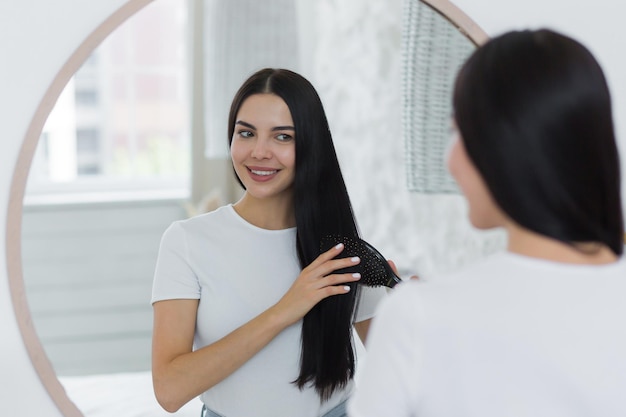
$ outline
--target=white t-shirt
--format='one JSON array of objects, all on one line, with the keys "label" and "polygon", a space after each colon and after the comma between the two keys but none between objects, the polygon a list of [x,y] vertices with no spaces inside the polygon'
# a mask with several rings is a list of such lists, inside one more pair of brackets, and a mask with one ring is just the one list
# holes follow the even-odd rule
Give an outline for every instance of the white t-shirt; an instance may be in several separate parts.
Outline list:
[{"label": "white t-shirt", "polygon": [[[172,224],[163,235],[154,280],[152,302],[170,299],[199,299],[194,349],[214,343],[272,306],[286,293],[301,271],[296,251],[296,229],[274,230],[261,229],[247,222],[236,213],[231,204],[206,214]],[[321,415],[347,398],[353,389],[352,381],[343,391],[335,393],[328,402],[321,403],[314,389],[308,388],[301,391],[292,383],[299,373],[301,330],[302,320],[282,332],[263,349],[230,376],[200,396],[203,402],[212,410],[227,417],[249,417],[270,416],[301,417]],[[380,299],[386,295],[383,289],[373,290],[363,287],[356,322],[371,318]]]},{"label": "white t-shirt", "polygon": [[546,261],[505,252],[490,257],[457,273],[424,282],[403,283],[381,304],[368,339],[368,355],[357,380],[357,389],[349,403],[348,411],[351,417],[381,416],[456,417],[573,417],[581,416],[626,417],[626,259],[604,266],[577,266]]}]

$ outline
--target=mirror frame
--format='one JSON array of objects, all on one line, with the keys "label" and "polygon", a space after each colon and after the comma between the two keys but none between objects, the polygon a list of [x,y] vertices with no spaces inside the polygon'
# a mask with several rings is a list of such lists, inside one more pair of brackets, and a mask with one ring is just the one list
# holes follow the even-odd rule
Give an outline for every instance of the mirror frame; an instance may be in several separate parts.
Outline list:
[{"label": "mirror frame", "polygon": [[43,95],[34,115],[29,124],[21,145],[11,183],[7,214],[6,235],[6,245],[7,267],[10,294],[16,319],[24,344],[33,366],[47,392],[63,416],[68,417],[83,417],[83,414],[69,398],[57,377],[34,327],[27,301],[23,277],[21,247],[21,236],[23,201],[31,163],[44,125],[59,96],[71,78],[98,45],[112,32],[130,17],[154,0],[127,0],[122,6],[109,16],[86,37],[63,65]]},{"label": "mirror frame", "polygon": [[[10,294],[16,319],[28,356],[45,389],[62,415],[66,417],[85,417],[70,399],[59,381],[34,327],[27,301],[23,276],[21,246],[21,236],[23,201],[31,163],[36,149],[43,126],[62,91],[73,75],[85,61],[93,50],[114,30],[130,17],[154,0],[127,0],[121,7],[103,21],[97,28],[92,31],[63,65],[43,95],[22,141],[11,183],[7,214],[6,235],[6,245],[7,267]],[[468,16],[448,0],[410,0],[423,2],[439,13],[477,45],[484,43],[488,38],[487,34]]]},{"label": "mirror frame", "polygon": [[475,45],[479,46],[485,43],[489,38],[486,32],[464,12],[455,5],[450,0],[414,0],[419,1],[429,6],[439,13],[445,18],[463,34],[471,40]]}]

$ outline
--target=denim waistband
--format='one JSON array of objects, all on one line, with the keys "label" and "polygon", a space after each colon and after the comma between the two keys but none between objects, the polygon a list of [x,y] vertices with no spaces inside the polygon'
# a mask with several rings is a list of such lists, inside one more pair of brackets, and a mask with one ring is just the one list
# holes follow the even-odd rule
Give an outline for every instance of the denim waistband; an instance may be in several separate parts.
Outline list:
[{"label": "denim waistband", "polygon": [[[334,407],[321,417],[347,417],[346,405],[347,407],[347,399],[342,402]],[[201,413],[201,417],[225,417],[209,409],[203,404]]]}]

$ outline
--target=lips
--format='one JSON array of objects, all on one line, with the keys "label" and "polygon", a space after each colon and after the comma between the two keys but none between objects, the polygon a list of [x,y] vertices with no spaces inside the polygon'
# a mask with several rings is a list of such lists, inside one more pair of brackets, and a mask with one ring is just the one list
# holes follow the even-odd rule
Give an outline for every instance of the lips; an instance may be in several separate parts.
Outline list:
[{"label": "lips", "polygon": [[275,176],[280,170],[267,168],[257,167],[247,167],[250,177],[254,180],[258,182],[268,181],[275,177]]},{"label": "lips", "polygon": [[260,170],[250,169],[250,173],[251,172],[256,175],[264,176],[268,176],[276,173],[278,171],[276,170]]}]

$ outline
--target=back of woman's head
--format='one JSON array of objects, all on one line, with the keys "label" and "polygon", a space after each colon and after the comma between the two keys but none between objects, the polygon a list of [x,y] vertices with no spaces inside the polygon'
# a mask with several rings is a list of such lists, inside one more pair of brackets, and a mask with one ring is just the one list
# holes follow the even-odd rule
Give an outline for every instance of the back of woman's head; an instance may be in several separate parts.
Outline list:
[{"label": "back of woman's head", "polygon": [[[301,266],[308,266],[320,253],[320,243],[323,236],[331,234],[350,236],[359,236],[351,205],[334,147],[328,122],[319,96],[310,82],[300,75],[289,70],[266,68],[255,73],[247,79],[236,94],[231,107],[228,124],[229,141],[232,141],[237,114],[245,99],[252,95],[268,93],[278,95],[289,108],[294,125],[295,135],[296,163],[294,185],[294,207],[297,231],[297,250]],[[295,383],[301,388],[311,382],[323,400],[329,398],[333,391],[346,385],[354,374],[354,350],[352,344],[352,322],[360,288],[354,283],[350,283],[351,291],[347,294],[326,298],[319,303],[304,317],[302,335],[302,356],[300,373]]]},{"label": "back of woman's head", "polygon": [[579,242],[599,242],[609,246],[617,255],[623,252],[623,223],[620,192],[620,173],[618,152],[615,139],[609,90],[601,68],[590,52],[577,41],[549,30],[510,32],[493,39],[477,49],[460,70],[456,82],[453,102],[454,116],[469,157],[477,168],[498,205],[516,223],[537,233],[571,244]]}]

